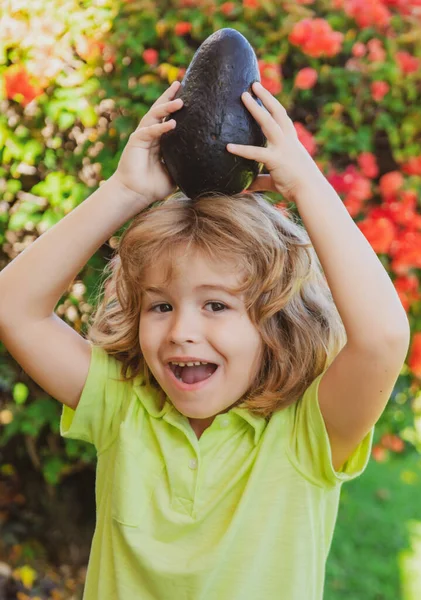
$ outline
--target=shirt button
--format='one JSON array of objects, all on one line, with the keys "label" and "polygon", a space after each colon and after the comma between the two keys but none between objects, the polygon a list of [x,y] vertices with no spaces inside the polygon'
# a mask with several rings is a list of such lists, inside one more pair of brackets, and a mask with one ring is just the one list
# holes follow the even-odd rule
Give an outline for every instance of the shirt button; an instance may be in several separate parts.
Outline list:
[{"label": "shirt button", "polygon": [[224,428],[228,427],[229,423],[229,420],[227,419],[225,419],[221,421],[221,427],[225,427]]},{"label": "shirt button", "polygon": [[191,459],[189,462],[189,467],[192,469],[197,469],[198,463],[199,462],[195,459]]}]

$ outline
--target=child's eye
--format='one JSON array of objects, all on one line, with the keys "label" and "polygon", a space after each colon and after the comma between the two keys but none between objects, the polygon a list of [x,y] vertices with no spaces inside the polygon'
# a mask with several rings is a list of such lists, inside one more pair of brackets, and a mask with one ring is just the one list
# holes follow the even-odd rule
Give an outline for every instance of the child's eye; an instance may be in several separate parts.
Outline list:
[{"label": "child's eye", "polygon": [[[171,305],[167,303],[161,303],[151,307],[150,311],[162,314],[168,312],[172,309]],[[222,312],[228,308],[225,304],[216,301],[212,301],[205,304],[205,306],[211,305],[213,307],[211,312]],[[168,311],[162,307],[169,307]]]},{"label": "child's eye", "polygon": [[221,312],[228,308],[227,306],[220,302],[212,301],[210,302],[208,302],[207,305],[212,305],[218,307],[214,310],[211,311],[213,312]]},{"label": "child's eye", "polygon": [[154,306],[152,306],[150,310],[153,312],[161,313],[165,312],[169,312],[165,310],[163,311],[159,310],[155,310],[162,307],[172,307],[167,303],[162,303]]}]

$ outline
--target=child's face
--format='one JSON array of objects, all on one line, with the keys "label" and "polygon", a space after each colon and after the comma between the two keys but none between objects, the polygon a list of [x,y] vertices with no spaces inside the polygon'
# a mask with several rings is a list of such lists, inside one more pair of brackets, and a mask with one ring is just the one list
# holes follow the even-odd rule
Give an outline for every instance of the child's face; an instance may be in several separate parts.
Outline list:
[{"label": "child's face", "polygon": [[[223,262],[212,262],[195,251],[187,256],[179,254],[170,285],[165,288],[162,283],[165,270],[157,264],[147,272],[145,288],[157,287],[163,291],[149,291],[143,294],[139,327],[139,340],[144,358],[154,376],[177,410],[187,417],[198,436],[210,425],[217,414],[225,411],[245,394],[259,369],[263,344],[259,333],[247,314],[242,295],[235,295],[221,289],[220,286],[234,287],[240,283],[238,269],[234,263],[229,267]],[[179,381],[169,365],[169,360],[179,362],[205,361],[219,366],[214,373],[200,383],[185,383]],[[202,375],[208,375],[213,369],[206,367],[202,369]],[[178,367],[177,376],[182,371]],[[199,287],[206,285],[213,288]]]}]

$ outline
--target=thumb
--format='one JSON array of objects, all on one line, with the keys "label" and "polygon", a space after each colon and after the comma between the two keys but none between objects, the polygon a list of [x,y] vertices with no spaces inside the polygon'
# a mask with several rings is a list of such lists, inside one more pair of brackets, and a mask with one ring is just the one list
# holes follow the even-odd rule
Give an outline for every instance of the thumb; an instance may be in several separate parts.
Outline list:
[{"label": "thumb", "polygon": [[257,177],[249,187],[247,191],[270,191],[277,192],[274,185],[273,180],[270,174],[264,175],[258,175]]}]

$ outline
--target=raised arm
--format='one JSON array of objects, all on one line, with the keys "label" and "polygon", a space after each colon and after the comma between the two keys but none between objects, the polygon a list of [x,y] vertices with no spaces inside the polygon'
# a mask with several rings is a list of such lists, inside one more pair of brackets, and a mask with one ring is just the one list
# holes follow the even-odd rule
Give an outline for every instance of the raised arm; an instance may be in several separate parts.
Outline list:
[{"label": "raised arm", "polygon": [[118,229],[142,210],[157,200],[163,199],[175,189],[174,183],[160,161],[159,152],[159,137],[175,126],[173,121],[162,122],[164,118],[182,107],[181,99],[172,100],[179,87],[179,82],[174,82],[154,104],[131,135],[121,157],[117,170],[105,183],[80,205],[53,227],[42,235],[10,263],[0,274],[0,338],[10,353],[28,374],[35,381],[49,394],[72,408],[76,408],[88,374],[91,353],[89,343],[54,313],[58,301],[79,272],[98,248]]},{"label": "raised arm", "polygon": [[113,176],[81,204],[58,223],[42,235],[10,263],[0,274],[0,338],[10,353],[28,374],[33,379],[48,393],[60,401],[74,408],[77,404],[88,372],[90,361],[90,344],[53,312],[62,295],[95,251],[120,227],[142,209],[143,198],[126,188]]}]

